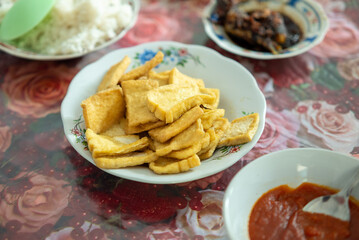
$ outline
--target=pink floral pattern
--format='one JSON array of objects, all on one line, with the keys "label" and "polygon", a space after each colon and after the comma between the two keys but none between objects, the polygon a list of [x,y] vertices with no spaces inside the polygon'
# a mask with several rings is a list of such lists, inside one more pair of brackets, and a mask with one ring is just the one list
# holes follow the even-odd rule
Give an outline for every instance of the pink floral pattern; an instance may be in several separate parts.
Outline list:
[{"label": "pink floral pattern", "polygon": [[349,19],[344,16],[339,15],[330,18],[330,26],[327,34],[325,38],[321,44],[313,48],[310,52],[316,56],[324,58],[333,58],[331,57],[344,58],[349,55],[353,55],[359,53],[359,45],[357,44],[359,40],[359,30],[357,26]]},{"label": "pink floral pattern", "polygon": [[340,113],[335,110],[336,106],[322,101],[318,102],[308,101],[300,102],[295,110],[298,114],[302,125],[305,129],[305,133],[313,137],[308,137],[308,140],[317,139],[321,141],[318,145],[336,151],[347,153],[352,151],[359,141],[359,121],[357,120],[352,112],[344,113],[346,114]]},{"label": "pink floral pattern", "polygon": [[20,189],[3,185],[1,187],[3,197],[0,202],[0,217],[2,226],[5,226],[12,221],[17,221],[22,225],[18,232],[27,232],[32,233],[37,231],[46,224],[54,225],[62,215],[63,211],[68,204],[71,188],[67,182],[50,177],[33,173],[29,173],[27,186],[23,192],[16,192],[21,191]]},{"label": "pink floral pattern", "polygon": [[1,88],[8,97],[8,109],[15,112],[22,117],[32,117],[36,118],[43,117],[51,113],[55,113],[59,112],[61,102],[66,93],[67,87],[74,76],[77,72],[77,69],[71,68],[64,65],[56,65],[52,63],[31,62],[19,65],[10,66],[4,78]]}]

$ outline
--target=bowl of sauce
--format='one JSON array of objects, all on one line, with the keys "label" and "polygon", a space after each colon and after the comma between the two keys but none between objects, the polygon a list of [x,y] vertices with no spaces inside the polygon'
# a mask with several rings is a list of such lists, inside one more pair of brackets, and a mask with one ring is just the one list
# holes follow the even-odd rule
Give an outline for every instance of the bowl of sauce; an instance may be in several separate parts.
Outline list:
[{"label": "bowl of sauce", "polygon": [[315,239],[320,240],[359,239],[359,186],[353,190],[350,203],[351,220],[347,222],[322,214],[309,213],[302,210],[306,203],[317,197],[334,193],[343,187],[359,163],[359,159],[339,153],[323,149],[302,148],[283,150],[265,155],[251,162],[237,173],[226,190],[223,205],[223,212],[226,228],[230,239],[252,240],[265,239],[276,239],[280,240],[293,239]]},{"label": "bowl of sauce", "polygon": [[258,59],[271,59],[291,57],[303,53],[318,44],[322,41],[329,27],[329,22],[325,13],[321,6],[316,2],[309,0],[251,0],[247,1],[243,0],[212,0],[205,10],[202,18],[206,33],[214,42],[222,48],[232,53],[243,56]]}]

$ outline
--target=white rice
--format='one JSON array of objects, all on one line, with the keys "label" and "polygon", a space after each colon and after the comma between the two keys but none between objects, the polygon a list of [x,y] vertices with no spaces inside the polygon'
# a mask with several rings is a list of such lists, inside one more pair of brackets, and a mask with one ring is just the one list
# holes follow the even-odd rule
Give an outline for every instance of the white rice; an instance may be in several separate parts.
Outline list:
[{"label": "white rice", "polygon": [[[36,27],[28,33],[13,42],[18,47],[31,50],[42,54],[57,55],[80,53],[89,51],[113,38],[121,32],[123,28],[129,24],[134,14],[132,8],[126,1],[118,0],[57,0],[52,10],[46,18]],[[0,9],[0,22],[5,13],[9,10],[15,0],[1,0]]]}]

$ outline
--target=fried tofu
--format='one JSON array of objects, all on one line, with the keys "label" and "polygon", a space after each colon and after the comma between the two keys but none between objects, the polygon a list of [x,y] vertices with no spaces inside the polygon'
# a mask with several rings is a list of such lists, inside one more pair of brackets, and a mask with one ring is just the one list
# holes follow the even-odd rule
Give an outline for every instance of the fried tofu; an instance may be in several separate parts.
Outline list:
[{"label": "fried tofu", "polygon": [[120,62],[112,66],[106,73],[98,87],[97,92],[116,86],[119,82],[124,73],[130,64],[131,63],[131,59],[127,56],[125,56]]},{"label": "fried tofu", "polygon": [[122,94],[122,89],[119,86],[101,91],[91,96],[85,100],[80,104],[83,109],[83,114],[85,122],[86,128],[90,128],[96,133],[100,133],[110,128],[113,124],[118,123],[120,119],[124,116],[125,108],[125,103]]},{"label": "fried tofu", "polygon": [[94,133],[91,129],[87,129],[85,134],[87,139],[89,148],[92,153],[92,156],[96,158],[96,157],[121,155],[132,152],[144,149],[149,145],[149,140],[146,136],[140,139],[138,135],[125,135],[121,136],[113,137],[106,136]]},{"label": "fried tofu", "polygon": [[128,80],[135,80],[141,77],[142,76],[147,75],[149,71],[155,67],[160,63],[162,62],[164,55],[160,50],[155,56],[144,64],[134,69],[133,69],[127,73],[126,73],[121,77],[120,81],[121,83]]},{"label": "fried tofu", "polygon": [[246,143],[252,140],[258,128],[259,120],[259,115],[258,113],[254,113],[240,118],[238,118],[232,121],[229,126],[220,140],[219,145],[219,147],[224,146],[232,146],[241,144]]},{"label": "fried tofu", "polygon": [[154,141],[154,145],[156,150],[156,154],[160,156],[164,156],[170,153],[170,152],[182,149],[189,147],[198,142],[202,140],[205,135],[200,119],[198,119],[198,120],[185,130],[170,140],[164,143],[159,143],[161,142]]},{"label": "fried tofu", "polygon": [[147,108],[147,94],[150,90],[155,89],[159,86],[157,81],[145,80],[129,80],[122,83],[123,94],[125,99],[126,105],[126,118],[128,121],[128,127],[135,127],[139,125],[161,121]]},{"label": "fried tofu", "polygon": [[101,168],[108,169],[115,169],[133,166],[136,166],[155,161],[159,158],[158,157],[154,152],[149,150],[145,150],[144,152],[134,152],[126,154],[119,156],[112,156],[98,157],[94,158],[95,165]]},{"label": "fried tofu", "polygon": [[201,92],[201,90],[198,86],[194,85],[183,85],[171,84],[169,85],[162,86],[148,92],[147,96],[148,100],[148,107],[150,111],[154,113],[156,117],[167,123],[171,123],[178,119],[181,115],[193,107],[198,105],[205,104],[210,104],[214,102],[215,98],[213,95]]},{"label": "fried tofu", "polygon": [[185,172],[190,170],[190,169],[200,165],[201,164],[200,160],[197,155],[194,155],[190,157],[185,159],[181,160],[163,157],[161,157],[157,160],[152,162],[149,164],[149,168],[154,172],[158,174],[171,174]]},{"label": "fried tofu", "polygon": [[179,134],[179,133],[183,131],[195,122],[198,118],[202,116],[203,112],[203,110],[198,106],[196,106],[183,114],[181,117],[172,123],[168,124],[165,126],[153,129],[148,132],[151,137],[152,138],[157,141],[163,143],[167,141],[171,138]]},{"label": "fried tofu", "polygon": [[169,84],[174,84],[189,85],[193,85],[193,84],[199,87],[200,88],[204,88],[205,86],[205,85],[202,79],[193,78],[186,75],[180,72],[177,68],[173,68],[169,76]]}]

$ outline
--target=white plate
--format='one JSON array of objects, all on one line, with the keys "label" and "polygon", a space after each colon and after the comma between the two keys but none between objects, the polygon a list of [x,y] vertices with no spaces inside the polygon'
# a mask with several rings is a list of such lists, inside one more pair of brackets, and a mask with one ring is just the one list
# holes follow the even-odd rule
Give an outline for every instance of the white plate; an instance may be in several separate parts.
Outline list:
[{"label": "white plate", "polygon": [[324,38],[329,26],[329,22],[325,13],[320,4],[316,3],[315,1],[309,0],[255,0],[244,2],[240,4],[241,8],[245,11],[250,11],[256,9],[268,7],[269,9],[280,11],[288,16],[302,28],[303,32],[303,40],[278,54],[274,54],[267,52],[252,51],[241,47],[232,41],[225,32],[222,26],[213,23],[211,20],[217,17],[213,11],[215,8],[216,0],[212,0],[205,10],[202,19],[207,35],[218,45],[222,48],[232,53],[243,56],[258,59],[275,59],[291,57],[303,53],[321,42]]},{"label": "white plate", "polygon": [[140,0],[125,0],[125,2],[131,5],[133,9],[133,14],[132,18],[130,22],[117,36],[87,52],[76,53],[63,55],[47,55],[41,54],[34,52],[21,49],[14,46],[6,43],[0,42],[0,50],[1,50],[11,55],[27,59],[36,60],[62,60],[75,58],[83,56],[91,52],[97,51],[110,45],[116,42],[122,38],[135,24],[137,20],[138,13],[140,9]]},{"label": "white plate", "polygon": [[182,72],[196,78],[203,78],[206,87],[220,89],[220,107],[226,110],[225,116],[230,120],[240,117],[247,113],[257,112],[261,116],[258,130],[252,141],[241,146],[222,148],[216,151],[212,158],[202,161],[201,165],[185,173],[168,175],[158,175],[154,173],[146,166],[141,166],[110,170],[103,170],[113,175],[142,182],[166,184],[191,181],[212,175],[231,166],[252,149],[262,133],[264,127],[266,106],[265,99],[252,75],[243,66],[211,49],[201,46],[181,44],[174,42],[153,42],[129,48],[117,50],[108,54],[96,62],[89,65],[77,74],[70,84],[67,94],[62,103],[61,113],[66,137],[75,149],[86,159],[93,163],[90,152],[84,149],[85,139],[83,132],[85,127],[82,116],[81,101],[95,93],[97,87],[105,73],[112,65],[118,62],[127,54],[132,60],[130,69],[143,63],[143,61],[153,57],[156,52],[160,50],[164,52],[165,56],[163,61],[155,71],[163,71],[176,67]]},{"label": "white plate", "polygon": [[[354,168],[359,166],[359,162],[356,158],[343,154],[327,150],[306,148],[299,149],[290,149],[279,151],[265,155],[253,161],[238,172],[229,185],[225,193],[223,205],[223,214],[227,231],[231,239],[249,240],[248,227],[249,217],[253,206],[257,200],[266,192],[280,185],[287,184],[291,187],[296,187],[305,182],[310,182],[331,187],[335,189],[339,189],[345,185],[347,178],[354,170]],[[355,188],[352,194],[355,198],[359,199],[359,188]]]}]

